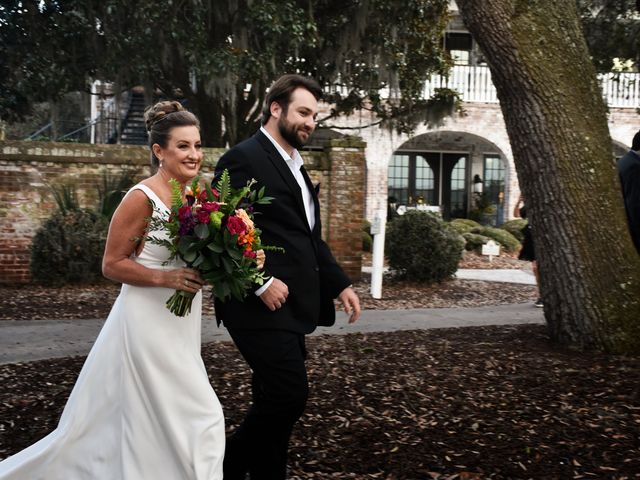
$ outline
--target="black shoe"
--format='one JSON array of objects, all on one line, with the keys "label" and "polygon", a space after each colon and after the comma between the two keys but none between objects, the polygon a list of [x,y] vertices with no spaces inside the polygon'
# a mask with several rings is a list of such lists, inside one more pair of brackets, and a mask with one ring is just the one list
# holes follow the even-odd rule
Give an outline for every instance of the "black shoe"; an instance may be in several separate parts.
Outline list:
[{"label": "black shoe", "polygon": [[535,307],[542,308],[544,307],[544,304],[541,298],[539,298],[535,301],[534,305]]}]

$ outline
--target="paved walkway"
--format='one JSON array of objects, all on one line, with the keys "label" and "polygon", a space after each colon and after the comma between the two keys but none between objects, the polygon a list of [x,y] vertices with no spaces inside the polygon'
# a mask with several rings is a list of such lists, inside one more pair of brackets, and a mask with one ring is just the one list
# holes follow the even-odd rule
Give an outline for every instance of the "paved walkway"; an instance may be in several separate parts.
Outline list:
[{"label": "paved walkway", "polygon": [[498,282],[515,283],[531,285],[536,285],[535,277],[531,271],[528,271],[516,269],[460,269],[455,273],[456,278],[472,280],[480,280]]},{"label": "paved walkway", "polygon": [[[544,323],[543,309],[534,308],[532,303],[470,308],[444,308],[397,310],[365,310],[358,322],[349,326],[345,313],[338,312],[336,326],[329,328],[319,327],[313,335],[379,332],[436,328],[535,323]],[[0,321],[0,364],[20,362],[87,354],[101,329],[105,319],[92,319],[12,321]],[[456,276],[463,279],[529,284],[535,284],[535,279],[531,273],[521,270],[492,270],[466,269],[457,271]],[[217,328],[214,317],[203,317],[203,343],[218,341],[231,341],[225,328]]]},{"label": "paved walkway", "polygon": [[[534,285],[537,283],[532,271],[516,269],[458,269],[455,276],[461,279],[476,280]],[[371,273],[371,267],[366,266],[361,269],[365,273]],[[384,271],[388,272],[389,269],[385,267]]]}]

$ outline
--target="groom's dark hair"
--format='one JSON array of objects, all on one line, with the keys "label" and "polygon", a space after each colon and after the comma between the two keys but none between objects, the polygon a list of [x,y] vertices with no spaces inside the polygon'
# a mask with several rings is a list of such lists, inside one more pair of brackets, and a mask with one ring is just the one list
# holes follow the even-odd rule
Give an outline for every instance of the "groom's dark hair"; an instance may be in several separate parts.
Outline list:
[{"label": "groom's dark hair", "polygon": [[317,101],[322,98],[322,90],[317,81],[311,78],[295,74],[286,74],[277,79],[270,88],[265,99],[262,113],[261,124],[265,125],[271,116],[270,107],[273,102],[277,102],[285,112],[287,111],[292,92],[298,88],[304,88],[314,95]]}]

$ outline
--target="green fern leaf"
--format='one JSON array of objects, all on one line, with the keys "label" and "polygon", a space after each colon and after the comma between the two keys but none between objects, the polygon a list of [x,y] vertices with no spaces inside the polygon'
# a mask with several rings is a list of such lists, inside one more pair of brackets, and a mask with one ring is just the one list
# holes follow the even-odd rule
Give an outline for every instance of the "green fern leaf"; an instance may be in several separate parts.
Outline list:
[{"label": "green fern leaf", "polygon": [[172,210],[177,209],[183,204],[182,197],[182,188],[179,182],[175,179],[171,178],[169,181],[171,188],[171,206]]},{"label": "green fern leaf", "polygon": [[225,169],[222,174],[219,181],[218,180],[217,188],[220,194],[220,202],[223,203],[227,201],[227,197],[231,191],[231,184],[230,177],[229,173],[227,169]]}]

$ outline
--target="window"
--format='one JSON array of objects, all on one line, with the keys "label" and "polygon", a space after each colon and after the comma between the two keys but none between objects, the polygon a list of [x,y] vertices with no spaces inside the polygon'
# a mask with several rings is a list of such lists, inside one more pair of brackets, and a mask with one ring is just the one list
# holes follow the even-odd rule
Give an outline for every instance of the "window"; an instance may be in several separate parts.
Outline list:
[{"label": "window", "polygon": [[415,162],[415,198],[417,202],[420,198],[423,203],[433,205],[437,204],[435,193],[434,173],[432,168],[429,165],[426,158],[421,155],[416,155]]},{"label": "window", "polygon": [[451,205],[450,209],[452,218],[464,218],[466,214],[466,157],[461,157],[455,164],[452,170],[451,179]]},{"label": "window", "polygon": [[391,203],[412,207],[418,204],[426,204],[432,206],[439,206],[442,214],[445,219],[452,217],[465,217],[467,209],[467,173],[468,155],[464,153],[426,152],[397,152],[392,156],[388,171],[388,195]]},{"label": "window", "polygon": [[388,197],[395,197],[395,203],[400,204],[405,204],[408,202],[409,194],[409,155],[403,154],[394,154],[389,165],[388,176]]},{"label": "window", "polygon": [[505,182],[505,169],[503,160],[497,155],[486,155],[484,165],[484,191],[491,203],[498,205],[502,204]]},{"label": "window", "polygon": [[444,44],[445,48],[449,53],[455,64],[460,65],[469,65],[471,62],[471,54],[473,42],[472,37],[469,33],[449,32],[445,33]]}]

